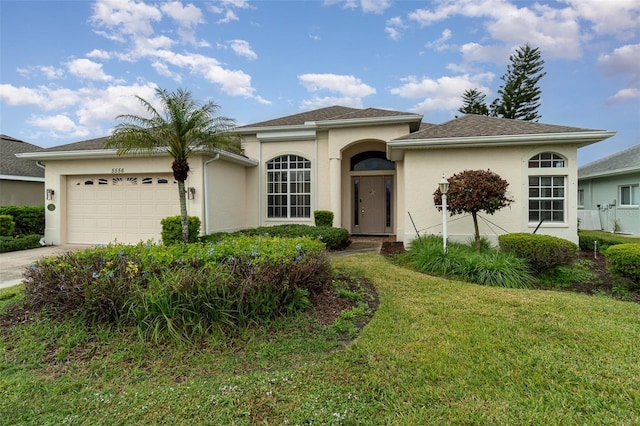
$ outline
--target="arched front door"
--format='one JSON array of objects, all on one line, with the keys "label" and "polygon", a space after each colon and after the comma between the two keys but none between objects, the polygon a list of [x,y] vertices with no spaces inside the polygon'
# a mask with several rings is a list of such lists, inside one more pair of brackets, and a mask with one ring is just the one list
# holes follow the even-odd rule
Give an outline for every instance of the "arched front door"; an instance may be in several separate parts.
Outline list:
[{"label": "arched front door", "polygon": [[394,178],[393,171],[396,165],[392,162],[385,159],[385,152],[373,151],[367,151],[356,155],[351,158],[351,183],[352,203],[351,234],[389,234],[393,233]]}]

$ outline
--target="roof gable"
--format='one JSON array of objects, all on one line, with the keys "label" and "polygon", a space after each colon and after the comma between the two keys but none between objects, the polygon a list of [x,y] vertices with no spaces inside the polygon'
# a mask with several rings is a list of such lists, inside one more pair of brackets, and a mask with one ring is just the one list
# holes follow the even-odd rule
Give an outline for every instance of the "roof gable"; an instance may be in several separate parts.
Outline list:
[{"label": "roof gable", "polygon": [[583,166],[578,169],[578,177],[581,178],[611,174],[616,174],[616,172],[627,172],[640,171],[640,143],[631,147],[595,161],[589,163]]}]

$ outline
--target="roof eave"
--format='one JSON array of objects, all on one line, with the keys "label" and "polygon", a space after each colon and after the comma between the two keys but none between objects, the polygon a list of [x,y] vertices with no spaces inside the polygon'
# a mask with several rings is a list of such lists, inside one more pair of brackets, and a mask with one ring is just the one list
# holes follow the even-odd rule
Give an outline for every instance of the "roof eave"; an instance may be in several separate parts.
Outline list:
[{"label": "roof eave", "polygon": [[599,142],[610,137],[614,136],[617,132],[607,131],[587,131],[581,132],[544,133],[536,134],[510,135],[486,136],[460,137],[424,139],[398,139],[387,142],[387,157],[393,161],[403,158],[403,150],[412,149],[466,148],[479,146],[488,147],[530,145],[544,145],[552,143],[573,144],[582,147]]},{"label": "roof eave", "polygon": [[24,176],[12,175],[0,174],[0,180],[12,180],[16,181],[35,182],[45,182],[45,178],[41,177]]},{"label": "roof eave", "polygon": [[610,170],[582,175],[580,173],[580,167],[578,170],[578,179],[587,179],[605,177],[614,176],[632,173],[640,173],[640,167],[632,167],[614,170]]},{"label": "roof eave", "polygon": [[17,158],[21,158],[33,160],[40,160],[44,161],[49,160],[61,160],[83,158],[113,158],[118,156],[116,149],[98,149],[96,150],[86,150],[64,151],[50,151],[30,152],[15,154]]},{"label": "roof eave", "polygon": [[422,115],[414,114],[403,115],[380,117],[372,117],[348,119],[339,120],[341,119],[325,120],[312,122],[308,122],[308,124],[315,124],[318,129],[322,129],[360,126],[374,124],[389,124],[408,123],[421,122],[423,117]]}]

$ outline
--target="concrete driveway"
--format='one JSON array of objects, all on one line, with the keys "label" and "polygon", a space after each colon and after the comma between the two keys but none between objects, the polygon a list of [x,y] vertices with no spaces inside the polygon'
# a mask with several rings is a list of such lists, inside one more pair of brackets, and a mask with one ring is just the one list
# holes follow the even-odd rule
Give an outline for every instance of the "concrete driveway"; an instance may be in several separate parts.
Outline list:
[{"label": "concrete driveway", "polygon": [[39,248],[5,253],[0,253],[0,288],[10,287],[22,282],[23,274],[24,270],[31,264],[44,257],[53,256],[65,253],[69,251],[84,249],[92,247],[88,245],[77,245],[67,244],[69,245],[47,246]]}]

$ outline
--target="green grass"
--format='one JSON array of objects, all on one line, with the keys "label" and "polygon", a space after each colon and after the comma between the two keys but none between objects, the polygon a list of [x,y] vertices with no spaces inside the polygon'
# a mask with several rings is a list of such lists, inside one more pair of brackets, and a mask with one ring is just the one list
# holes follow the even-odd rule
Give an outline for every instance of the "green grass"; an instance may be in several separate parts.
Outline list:
[{"label": "green grass", "polygon": [[600,425],[631,425],[640,423],[640,304],[569,293],[490,287],[431,277],[397,266],[378,255],[333,258],[333,265],[368,276],[377,287],[380,303],[376,314],[353,343],[343,349],[318,325],[299,315],[289,320],[276,320],[268,327],[247,328],[234,341],[213,337],[203,347],[153,346],[113,330],[87,330],[81,320],[58,326],[43,319],[0,340],[0,424],[217,424],[242,425],[265,424],[352,424],[417,425],[433,424]]}]

